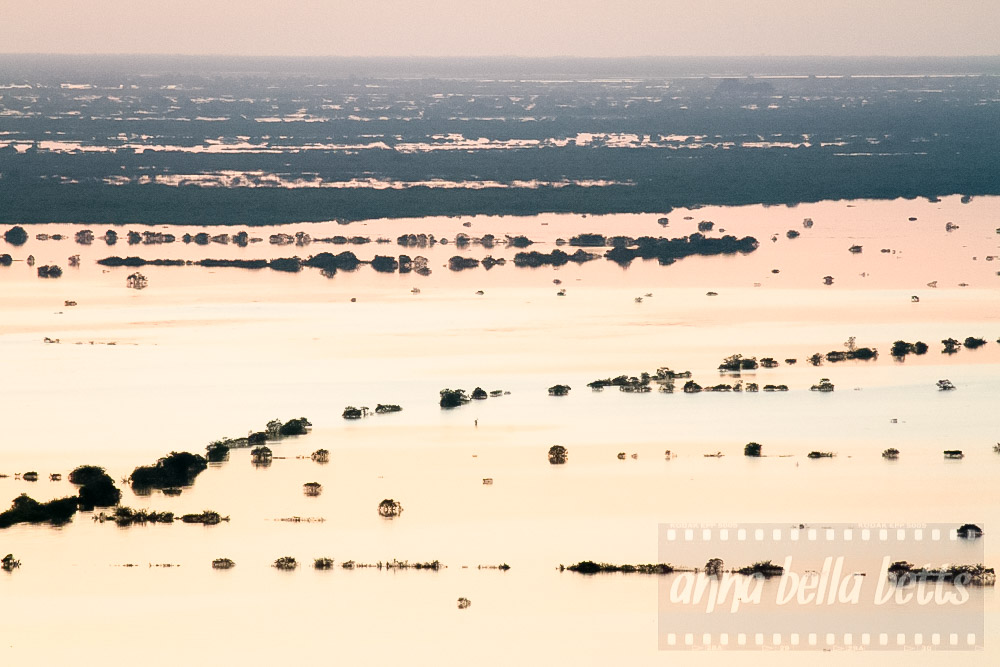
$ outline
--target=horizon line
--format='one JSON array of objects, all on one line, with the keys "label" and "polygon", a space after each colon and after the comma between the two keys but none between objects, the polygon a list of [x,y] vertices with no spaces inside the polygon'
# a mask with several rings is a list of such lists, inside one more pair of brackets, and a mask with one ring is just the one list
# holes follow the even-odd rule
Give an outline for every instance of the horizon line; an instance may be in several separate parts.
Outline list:
[{"label": "horizon line", "polygon": [[1000,52],[993,54],[944,55],[893,55],[879,54],[849,55],[799,54],[795,55],[781,54],[703,55],[682,54],[670,55],[656,54],[634,55],[530,55],[506,54],[466,55],[462,54],[434,55],[411,54],[407,55],[283,54],[198,53],[138,52],[10,52],[0,51],[0,57],[14,56],[61,57],[166,57],[191,58],[297,59],[335,59],[408,60],[412,59],[443,60],[459,59],[470,60],[510,59],[515,60],[625,60],[714,59],[718,60],[745,59],[831,59],[836,60],[859,59],[911,60],[918,59],[946,60],[967,59],[1000,59]]}]

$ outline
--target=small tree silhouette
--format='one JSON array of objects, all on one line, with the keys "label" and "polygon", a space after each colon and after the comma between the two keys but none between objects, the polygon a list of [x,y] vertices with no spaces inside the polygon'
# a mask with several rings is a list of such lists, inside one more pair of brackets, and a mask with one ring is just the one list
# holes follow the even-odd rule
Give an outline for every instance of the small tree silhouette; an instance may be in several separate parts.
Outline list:
[{"label": "small tree silhouette", "polygon": [[403,510],[401,503],[392,499],[383,499],[378,506],[378,514],[384,518],[394,518],[400,515]]},{"label": "small tree silhouette", "polygon": [[568,451],[564,446],[558,445],[553,445],[548,452],[548,459],[550,463],[554,465],[559,464],[565,464],[568,459]]}]

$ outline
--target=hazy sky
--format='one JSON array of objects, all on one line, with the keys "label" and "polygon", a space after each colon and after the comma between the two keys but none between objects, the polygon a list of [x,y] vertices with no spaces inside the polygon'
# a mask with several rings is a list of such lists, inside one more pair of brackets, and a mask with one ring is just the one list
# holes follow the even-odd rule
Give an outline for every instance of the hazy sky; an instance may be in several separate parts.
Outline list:
[{"label": "hazy sky", "polygon": [[421,56],[517,55],[521,56],[754,55],[1000,55],[1000,0],[492,0],[166,0],[0,0],[0,53],[172,53],[179,54]]}]

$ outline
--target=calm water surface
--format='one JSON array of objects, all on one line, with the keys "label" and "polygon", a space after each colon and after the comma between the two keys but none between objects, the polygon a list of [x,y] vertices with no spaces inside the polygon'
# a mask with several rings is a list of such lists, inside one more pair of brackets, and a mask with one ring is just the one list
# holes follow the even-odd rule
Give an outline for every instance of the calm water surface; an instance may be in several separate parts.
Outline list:
[{"label": "calm water surface", "polygon": [[[997,566],[989,528],[1000,524],[997,478],[1000,308],[998,285],[1000,199],[827,203],[806,206],[674,211],[665,231],[652,216],[501,218],[402,220],[300,227],[315,236],[349,233],[394,238],[403,233],[527,234],[545,251],[577,232],[682,235],[701,220],[762,240],[760,250],[744,257],[688,258],[668,268],[637,260],[626,271],[602,259],[579,267],[450,272],[443,266],[455,246],[407,251],[391,244],[350,247],[364,260],[375,254],[426,254],[435,272],[428,277],[377,274],[366,267],[328,279],[310,269],[294,275],[226,269],[147,267],[151,287],[138,293],[123,286],[130,268],[104,270],[92,261],[110,254],[184,258],[301,256],[339,247],[132,246],[38,241],[5,252],[51,264],[80,252],[83,262],[58,280],[40,281],[22,261],[0,271],[0,346],[4,360],[0,500],[27,493],[40,500],[76,493],[68,482],[47,479],[83,463],[104,465],[116,480],[172,450],[200,451],[213,439],[259,430],[271,418],[310,417],[314,431],[273,446],[278,459],[267,469],[253,468],[246,449],[204,472],[180,497],[137,496],[125,486],[122,504],[185,513],[211,508],[232,518],[221,526],[153,525],[120,529],[80,513],[64,527],[20,525],[0,532],[0,551],[20,557],[22,568],[0,578],[6,613],[0,641],[3,664],[61,664],[90,655],[152,664],[211,663],[239,653],[255,664],[327,658],[349,664],[558,662],[583,664],[876,663],[946,664],[956,654],[820,654],[664,652],[657,651],[657,578],[643,575],[581,576],[557,568],[578,561],[655,562],[660,522],[933,522],[986,524],[986,565]],[[735,353],[801,361],[744,375],[744,381],[789,385],[789,393],[637,395],[586,389],[589,380],[665,367],[691,371],[702,385],[731,381],[714,370],[723,357]],[[883,352],[876,361],[807,366],[806,355],[842,348],[849,335]],[[993,664],[998,654],[998,600],[985,589],[987,650],[956,655],[967,664]],[[510,390],[510,394],[445,412],[436,407],[440,388]],[[445,563],[441,571],[343,570],[341,561],[376,562],[394,558]],[[399,403],[404,412],[348,422],[339,416],[345,406]],[[941,356],[937,340],[975,335],[991,341],[981,350]],[[899,338],[929,342],[929,354],[894,363],[887,350]],[[377,503],[390,496],[403,502],[404,514],[391,522],[376,516]],[[569,464],[550,467],[544,454],[553,443],[569,447]],[[278,572],[269,564],[285,554],[301,561],[297,572]],[[750,440],[764,444],[765,459],[746,459],[741,449]],[[467,254],[513,257],[513,249],[471,247]],[[310,560],[324,555],[339,562],[333,571],[313,571]],[[823,376],[837,384],[832,395],[807,391]],[[326,466],[301,458],[322,447],[332,451]],[[548,397],[545,389],[559,382],[574,387],[567,397]],[[212,558],[235,559],[233,571],[213,571]],[[302,483],[321,482],[322,496],[304,497]],[[943,461],[942,449],[964,449],[964,461]],[[934,382],[947,376],[960,389],[939,393]],[[276,521],[290,515],[324,519],[306,524]],[[34,484],[13,477],[29,469],[42,474]],[[887,446],[902,450],[899,462],[880,458]],[[811,450],[835,451],[833,459],[808,460]],[[81,227],[59,225],[45,231],[72,234]],[[473,601],[466,611],[455,608],[458,596]],[[506,562],[511,570],[477,569]]]}]

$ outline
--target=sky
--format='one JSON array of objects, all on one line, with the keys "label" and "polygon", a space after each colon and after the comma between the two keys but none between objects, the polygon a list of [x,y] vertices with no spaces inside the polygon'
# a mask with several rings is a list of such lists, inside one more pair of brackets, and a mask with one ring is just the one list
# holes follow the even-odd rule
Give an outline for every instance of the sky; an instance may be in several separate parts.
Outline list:
[{"label": "sky", "polygon": [[1000,0],[349,0],[0,0],[0,53],[131,53],[275,56],[758,56],[967,56],[1000,54]]}]

